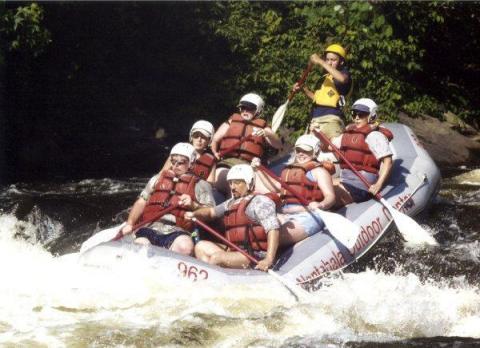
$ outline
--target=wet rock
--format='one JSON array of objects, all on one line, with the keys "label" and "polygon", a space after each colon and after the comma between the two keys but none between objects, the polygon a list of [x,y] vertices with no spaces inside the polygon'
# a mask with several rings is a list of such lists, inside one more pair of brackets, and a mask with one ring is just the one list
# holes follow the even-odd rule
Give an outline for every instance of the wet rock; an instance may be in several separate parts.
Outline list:
[{"label": "wet rock", "polygon": [[465,164],[473,164],[480,163],[480,143],[471,138],[461,134],[453,128],[451,123],[447,122],[443,122],[436,118],[425,115],[415,118],[410,117],[404,113],[400,113],[398,121],[410,127],[422,142],[429,153],[439,166],[457,166]]},{"label": "wet rock", "polygon": [[468,124],[463,120],[455,114],[450,111],[448,111],[443,115],[446,122],[451,125],[452,129],[459,131],[461,134],[466,135],[478,135],[478,131],[472,126]]},{"label": "wet rock", "polygon": [[480,134],[476,135],[475,135],[470,138],[475,141],[480,143]]}]

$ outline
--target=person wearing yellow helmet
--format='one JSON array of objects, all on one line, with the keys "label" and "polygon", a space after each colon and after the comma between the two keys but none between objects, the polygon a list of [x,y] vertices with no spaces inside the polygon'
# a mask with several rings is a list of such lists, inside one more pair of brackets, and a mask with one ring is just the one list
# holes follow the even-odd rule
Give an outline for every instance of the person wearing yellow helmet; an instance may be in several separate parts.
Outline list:
[{"label": "person wearing yellow helmet", "polygon": [[312,120],[309,127],[309,131],[315,129],[324,133],[330,138],[340,135],[344,129],[344,117],[342,108],[345,103],[345,96],[349,94],[352,88],[352,80],[346,64],[346,51],[340,44],[332,44],[327,47],[322,57],[315,53],[310,56],[309,63],[315,65],[322,67],[326,72],[319,88],[314,91],[310,90],[307,86],[294,85],[293,90],[296,91],[302,89],[306,96],[312,100],[313,104],[311,114]]}]

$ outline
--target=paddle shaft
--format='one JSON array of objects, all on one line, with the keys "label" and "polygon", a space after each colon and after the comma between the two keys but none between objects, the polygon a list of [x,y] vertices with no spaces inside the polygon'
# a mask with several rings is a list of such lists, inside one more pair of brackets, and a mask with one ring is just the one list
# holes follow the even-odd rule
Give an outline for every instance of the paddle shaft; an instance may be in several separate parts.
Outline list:
[{"label": "paddle shaft", "polygon": [[[320,216],[325,226],[329,231],[332,236],[350,249],[353,245],[358,237],[360,230],[354,223],[341,215],[333,213],[317,208],[315,210]],[[259,168],[279,182],[282,187],[287,190],[297,198],[307,211],[318,224],[321,225],[322,221],[319,220],[313,209],[308,206],[309,202],[290,186],[282,181],[280,177],[276,176],[272,171],[260,164]],[[335,216],[335,221],[331,219]]]},{"label": "paddle shaft", "polygon": [[274,172],[262,165],[259,165],[259,169],[263,171],[277,181],[281,186],[292,194],[300,201],[302,205],[307,206],[308,206],[309,202],[297,192],[289,185],[282,181],[281,178],[277,176]]},{"label": "paddle shaft", "polygon": [[257,260],[238,246],[231,242],[223,236],[208,225],[203,222],[197,218],[193,218],[193,221],[201,227],[203,228],[218,238],[228,246],[232,249],[233,249],[239,252],[243,255],[249,260],[255,264],[258,264],[258,260]]},{"label": "paddle shaft", "polygon": [[[197,218],[193,218],[193,221],[200,226],[218,238],[231,248],[239,252],[243,255],[250,261],[255,264],[258,264],[258,260],[257,260],[239,247],[229,241],[223,236],[208,225],[203,222]],[[288,291],[292,294],[298,302],[302,296],[303,297],[310,294],[300,287],[296,290],[294,289],[298,286],[295,284],[289,284],[289,281],[270,269],[269,269],[267,273],[283,284]]]},{"label": "paddle shaft", "polygon": [[[316,222],[317,224],[321,225],[321,223],[310,208],[309,207],[309,202],[302,196],[297,192],[290,186],[281,180],[281,178],[277,176],[274,172],[262,165],[260,165],[259,168],[278,182],[279,182],[281,186],[295,196],[306,209],[310,214]],[[332,228],[331,226],[327,226],[328,229],[328,227]],[[326,226],[325,220],[324,222],[325,226]]]},{"label": "paddle shaft", "polygon": [[[329,139],[323,133],[319,131],[313,130],[314,134],[322,140],[322,142],[327,143],[334,151],[346,164],[354,173],[364,184],[369,189],[371,185],[363,176],[353,165]],[[379,200],[383,198],[382,197],[378,192],[375,196]]]},{"label": "paddle shaft", "polygon": [[[301,86],[305,83],[306,79],[308,76],[313,66],[313,65],[309,63],[307,67],[303,72],[301,77],[297,82],[298,85]],[[294,95],[299,91],[291,91],[290,95],[289,93],[288,102],[289,102],[293,99]]]},{"label": "paddle shaft", "polygon": [[[132,228],[132,232],[139,229],[139,228],[158,219],[164,215],[177,208],[178,204],[172,204],[172,205],[160,211],[151,218],[145,220],[139,223],[135,224]],[[120,239],[124,236],[120,230],[113,240],[115,241]]]}]

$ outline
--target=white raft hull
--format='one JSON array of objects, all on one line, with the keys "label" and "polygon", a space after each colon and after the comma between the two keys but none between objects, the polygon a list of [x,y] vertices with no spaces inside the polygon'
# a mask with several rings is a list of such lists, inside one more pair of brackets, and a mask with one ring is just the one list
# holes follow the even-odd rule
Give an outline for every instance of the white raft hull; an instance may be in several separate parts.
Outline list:
[{"label": "white raft hull", "polygon": [[[355,262],[376,244],[393,225],[389,211],[380,203],[373,199],[366,202],[351,204],[337,211],[361,227],[361,232],[354,246],[348,249],[328,233],[319,233],[298,243],[281,254],[274,268],[279,275],[293,282],[308,285],[311,281],[332,272],[340,270]],[[424,210],[438,189],[440,181],[440,173],[436,165],[410,129],[404,125],[394,123],[383,125],[395,133],[391,145],[393,152],[393,170],[387,185],[381,193],[386,200],[409,216],[414,216]],[[83,254],[82,259],[86,264],[99,265],[121,259],[140,256],[144,258],[145,265],[157,268],[162,272],[180,276],[196,281],[206,281],[214,283],[234,283],[271,282],[271,277],[263,272],[252,270],[234,270],[213,266],[191,257],[183,256],[155,246],[146,247],[123,241],[116,241],[100,245]],[[417,187],[411,199],[405,202]]]}]

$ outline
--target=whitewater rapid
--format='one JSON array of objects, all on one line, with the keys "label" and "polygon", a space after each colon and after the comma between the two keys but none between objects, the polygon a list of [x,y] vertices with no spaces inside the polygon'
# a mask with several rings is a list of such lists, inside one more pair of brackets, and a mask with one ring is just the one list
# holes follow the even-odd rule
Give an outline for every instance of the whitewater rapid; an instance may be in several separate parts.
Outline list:
[{"label": "whitewater rapid", "polygon": [[157,271],[143,267],[144,256],[140,253],[128,259],[122,259],[107,266],[95,267],[84,265],[78,253],[55,257],[39,243],[33,244],[15,236],[19,234],[35,234],[36,226],[8,214],[1,214],[0,222],[0,345],[15,345],[65,347],[74,345],[87,346],[160,346],[164,345],[251,346],[274,346],[293,343],[303,344],[328,343],[337,345],[349,341],[385,342],[409,339],[414,337],[455,336],[480,338],[480,290],[461,277],[423,281],[413,273],[406,272],[400,264],[395,272],[388,274],[371,269],[360,273],[347,273],[329,280],[328,284],[299,304],[274,278],[270,284],[228,285],[216,287],[200,282],[194,283],[180,277],[164,275]]}]

